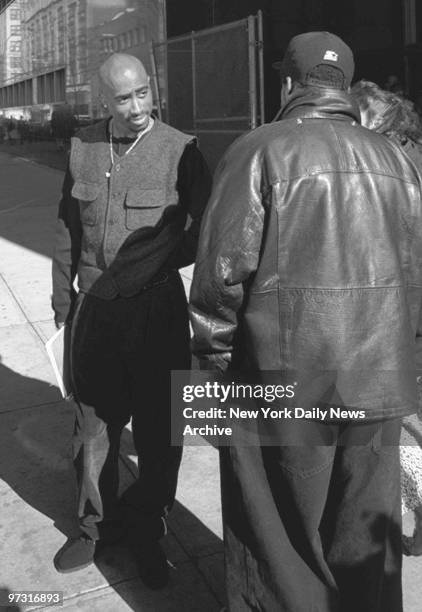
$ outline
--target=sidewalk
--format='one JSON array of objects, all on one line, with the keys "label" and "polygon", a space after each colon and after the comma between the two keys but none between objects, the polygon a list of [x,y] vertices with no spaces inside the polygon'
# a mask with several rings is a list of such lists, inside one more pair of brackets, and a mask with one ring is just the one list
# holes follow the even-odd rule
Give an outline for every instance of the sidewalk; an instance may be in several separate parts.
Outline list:
[{"label": "sidewalk", "polygon": [[[77,531],[75,520],[75,483],[70,457],[70,446],[73,422],[71,405],[61,400],[42,344],[54,331],[49,300],[51,292],[50,269],[54,226],[63,172],[15,158],[0,152],[0,473],[0,538],[2,554],[0,560],[0,601],[10,591],[63,591],[65,609],[95,612],[124,612],[129,610],[159,612],[218,612],[224,603],[222,542],[217,452],[211,447],[187,447],[184,453],[176,506],[172,514],[166,548],[170,560],[175,565],[170,586],[162,592],[155,593],[143,587],[132,561],[125,548],[110,548],[96,565],[77,573],[65,575],[57,574],[52,563],[52,558],[68,537]],[[422,558],[404,558],[405,612],[420,612],[422,597]],[[136,464],[129,431],[124,431],[120,462],[123,488],[132,481],[136,472]],[[20,606],[13,610],[51,610],[40,606]],[[189,286],[189,271],[184,272],[184,283]],[[406,519],[406,531],[411,528]]]},{"label": "sidewalk", "polygon": [[25,142],[21,145],[19,141],[11,144],[7,141],[0,143],[0,153],[6,153],[13,156],[21,157],[41,163],[47,166],[61,170],[65,170],[67,161],[67,152],[63,150],[58,150],[55,141],[51,140],[49,141],[43,141]]},{"label": "sidewalk", "polygon": [[[169,588],[157,593],[143,587],[130,556],[125,548],[109,548],[96,565],[77,573],[62,575],[55,571],[51,560],[69,536],[76,533],[75,483],[70,457],[73,420],[71,404],[61,400],[42,344],[54,331],[50,306],[50,267],[55,219],[63,175],[60,171],[31,163],[0,153],[0,472],[0,539],[2,553],[0,563],[0,601],[11,591],[63,591],[65,609],[110,612],[140,611],[175,612],[218,612],[223,604],[223,568],[217,451],[211,447],[186,447],[184,455],[176,505],[171,515],[170,534],[164,546],[174,567]],[[135,454],[132,446],[130,432],[125,430],[122,441],[120,464],[123,489],[133,480],[136,472]],[[45,609],[42,605],[21,606],[14,610]]]}]

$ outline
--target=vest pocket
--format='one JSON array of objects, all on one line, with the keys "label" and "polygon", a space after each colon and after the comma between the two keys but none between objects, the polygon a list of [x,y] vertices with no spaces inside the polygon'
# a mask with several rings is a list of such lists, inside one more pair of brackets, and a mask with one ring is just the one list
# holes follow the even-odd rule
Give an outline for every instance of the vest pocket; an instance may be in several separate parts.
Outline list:
[{"label": "vest pocket", "polygon": [[143,189],[139,187],[132,187],[128,189],[125,200],[126,224],[127,229],[134,230],[144,227],[151,227],[156,225],[161,218],[163,209],[165,202],[166,193],[164,189]]},{"label": "vest pocket", "polygon": [[95,225],[97,221],[97,200],[99,192],[99,185],[91,183],[75,182],[72,188],[72,196],[79,200],[80,214],[82,224],[89,225]]}]

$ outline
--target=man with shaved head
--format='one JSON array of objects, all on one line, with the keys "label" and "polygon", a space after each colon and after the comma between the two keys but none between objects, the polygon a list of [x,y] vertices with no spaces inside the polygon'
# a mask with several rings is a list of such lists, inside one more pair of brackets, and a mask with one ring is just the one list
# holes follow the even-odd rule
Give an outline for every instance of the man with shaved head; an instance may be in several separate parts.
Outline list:
[{"label": "man with shaved head", "polygon": [[[153,104],[149,78],[141,61],[130,55],[114,54],[101,66],[100,77],[104,99],[110,112],[109,118],[81,130],[73,140],[60,206],[53,269],[53,304],[56,326],[70,324],[72,390],[76,405],[76,420],[73,441],[73,454],[78,484],[78,506],[80,537],[69,540],[56,555],[55,566],[59,572],[75,571],[91,563],[99,543],[110,543],[120,538],[128,529],[143,581],[152,588],[164,586],[168,579],[168,563],[158,541],[167,531],[166,518],[174,500],[182,448],[170,445],[170,370],[190,368],[189,331],[186,300],[178,269],[194,261],[201,216],[209,195],[210,175],[193,137],[168,126],[151,116]],[[139,463],[139,476],[118,501],[118,458],[121,433],[130,420]],[[76,276],[79,290],[75,293],[73,286]]]}]

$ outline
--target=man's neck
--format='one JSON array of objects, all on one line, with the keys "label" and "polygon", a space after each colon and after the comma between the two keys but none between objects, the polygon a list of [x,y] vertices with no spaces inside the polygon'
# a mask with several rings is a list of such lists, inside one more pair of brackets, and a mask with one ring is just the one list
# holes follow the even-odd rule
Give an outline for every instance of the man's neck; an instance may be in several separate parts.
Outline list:
[{"label": "man's neck", "polygon": [[120,139],[130,139],[134,140],[140,136],[143,132],[149,128],[150,124],[149,121],[146,127],[136,132],[129,129],[125,129],[119,125],[111,118],[109,126],[110,131],[113,138]]},{"label": "man's neck", "polygon": [[129,139],[136,139],[137,135],[139,134],[130,130],[125,130],[121,128],[112,121],[111,122],[111,134],[113,138],[120,139],[126,138]]}]

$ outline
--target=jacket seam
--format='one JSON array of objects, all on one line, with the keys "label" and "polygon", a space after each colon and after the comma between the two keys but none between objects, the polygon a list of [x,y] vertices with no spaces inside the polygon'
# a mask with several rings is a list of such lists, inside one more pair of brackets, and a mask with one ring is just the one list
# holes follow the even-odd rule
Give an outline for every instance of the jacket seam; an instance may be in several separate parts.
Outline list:
[{"label": "jacket seam", "polygon": [[352,170],[334,170],[329,169],[325,170],[316,171],[311,173],[305,173],[284,179],[280,178],[275,181],[270,181],[270,187],[273,187],[281,183],[285,183],[305,177],[312,177],[323,174],[367,174],[376,175],[380,176],[387,177],[400,181],[400,182],[417,186],[420,184],[416,181],[408,180],[404,178],[397,175],[393,175],[383,171],[379,170],[358,170],[360,169]]},{"label": "jacket seam", "polygon": [[398,289],[396,288],[404,289],[411,288],[422,288],[422,285],[416,284],[389,285],[369,286],[357,286],[355,285],[342,287],[308,286],[294,286],[284,285],[278,284],[276,288],[263,291],[255,291],[251,290],[250,293],[258,294],[263,293],[269,293],[276,290],[281,289],[289,289],[296,290],[294,289],[313,290],[320,290],[336,292],[343,291],[364,289],[367,290],[390,289]]},{"label": "jacket seam", "polygon": [[[281,310],[280,303],[281,305],[280,292],[280,283],[278,282],[276,287],[277,297],[277,319],[279,327],[279,331],[277,334],[278,346],[278,350],[280,363],[284,362],[283,361],[282,349],[281,328]],[[276,272],[278,267],[278,263],[280,260],[280,233],[281,232],[277,231],[276,250],[276,259],[274,268]],[[280,225],[279,210],[280,209],[276,208],[277,223],[277,227],[281,226]],[[262,294],[264,294],[273,292],[270,288]],[[251,295],[255,292],[251,291]],[[256,292],[257,295],[261,292]]]},{"label": "jacket seam", "polygon": [[330,122],[329,127],[331,131],[332,131],[333,135],[336,140],[338,145],[339,157],[339,163],[341,170],[338,170],[341,172],[345,170],[348,173],[353,172],[352,170],[348,170],[347,167],[347,162],[343,147],[337,132],[332,124]]},{"label": "jacket seam", "polygon": [[259,295],[263,295],[271,293],[275,293],[279,290],[280,286],[279,283],[277,286],[273,288],[260,291],[261,290],[250,290],[250,294]]}]

